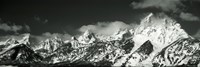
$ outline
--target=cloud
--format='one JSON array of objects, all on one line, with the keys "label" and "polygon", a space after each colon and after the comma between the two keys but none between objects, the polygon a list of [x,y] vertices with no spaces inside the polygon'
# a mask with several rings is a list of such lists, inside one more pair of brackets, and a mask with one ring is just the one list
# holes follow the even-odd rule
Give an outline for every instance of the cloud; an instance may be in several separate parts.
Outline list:
[{"label": "cloud", "polygon": [[27,25],[22,26],[24,25],[18,25],[12,24],[14,25],[9,25],[5,23],[0,23],[0,30],[2,30],[6,32],[10,32],[9,31],[17,33],[19,31],[25,30],[26,31],[30,32],[31,31],[29,26]]},{"label": "cloud", "polygon": [[36,16],[35,15],[34,20],[40,23],[46,24],[48,21],[48,19],[44,19],[38,16]]},{"label": "cloud", "polygon": [[54,33],[46,32],[41,35],[36,36],[35,34],[34,38],[35,37],[40,41],[45,40],[49,38],[53,38],[57,37],[62,39],[63,40],[67,40],[71,39],[72,36],[71,35],[66,33],[64,34],[58,33]]},{"label": "cloud", "polygon": [[142,8],[155,7],[161,9],[165,11],[171,11],[169,10],[175,11],[179,10],[178,6],[185,6],[180,2],[183,0],[142,0],[142,2],[132,2],[133,8],[138,9],[138,8]]},{"label": "cloud", "polygon": [[0,30],[2,30],[6,32],[11,32],[9,31],[17,33],[19,31],[23,30],[30,31],[30,27],[27,25],[21,25],[9,24],[4,21],[0,18]]},{"label": "cloud", "polygon": [[30,26],[28,25],[23,26],[25,27],[26,31],[30,32],[31,30],[30,31]]},{"label": "cloud", "polygon": [[[181,7],[185,7],[185,5],[181,2],[183,1],[187,1],[185,0],[143,0],[139,2],[132,2],[132,4],[130,5],[132,5],[134,9],[142,9],[146,8],[153,7],[160,9],[161,9],[166,12],[174,11],[174,12],[178,13],[180,18],[187,21],[199,21],[199,19],[196,15],[195,17],[192,13],[187,13],[183,12],[183,10],[179,8]],[[196,1],[197,0],[190,0],[192,1]],[[187,0],[189,1],[191,1],[189,0]]]},{"label": "cloud", "polygon": [[198,39],[200,39],[200,29],[196,32],[197,33],[192,36]]},{"label": "cloud", "polygon": [[5,23],[0,23],[0,30],[3,30],[7,32],[7,31],[11,31],[16,32],[20,30],[22,30],[23,27],[19,25],[14,25],[16,24],[12,25],[9,25]]},{"label": "cloud", "polygon": [[12,35],[8,35],[0,36],[0,41],[4,42],[5,41],[9,39],[12,39],[19,40],[23,39],[24,36],[27,36],[25,35],[29,33],[25,33],[23,34],[18,34],[14,35],[16,34]]},{"label": "cloud", "polygon": [[79,31],[83,32],[87,30],[89,30],[94,33],[108,35],[114,34],[113,33],[120,29],[129,29],[134,28],[138,25],[136,24],[131,23],[133,24],[127,24],[123,22],[119,21],[114,21],[116,22],[98,22],[97,24],[91,25],[85,25],[81,27],[80,27]]},{"label": "cloud", "polygon": [[187,21],[199,21],[200,20],[199,17],[192,15],[194,14],[181,12],[180,14],[180,18]]}]

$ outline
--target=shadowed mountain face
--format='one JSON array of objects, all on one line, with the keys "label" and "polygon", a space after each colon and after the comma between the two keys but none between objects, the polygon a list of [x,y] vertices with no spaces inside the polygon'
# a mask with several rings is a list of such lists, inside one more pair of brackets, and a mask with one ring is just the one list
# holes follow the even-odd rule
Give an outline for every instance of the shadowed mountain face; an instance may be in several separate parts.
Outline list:
[{"label": "shadowed mountain face", "polygon": [[147,41],[140,46],[137,50],[130,55],[128,57],[124,63],[123,62],[123,66],[140,66],[136,64],[138,64],[144,60],[146,60],[151,53],[152,51],[153,53],[153,46],[149,40]]},{"label": "shadowed mountain face", "polygon": [[200,41],[195,39],[186,33],[176,21],[164,15],[158,15],[150,14],[142,20],[140,25],[134,29],[118,30],[118,34],[114,34],[110,36],[105,36],[97,34],[87,31],[82,35],[78,38],[74,37],[70,40],[62,40],[58,37],[52,38],[37,42],[35,39],[30,37],[31,35],[24,34],[25,36],[21,39],[17,39],[11,38],[3,42],[0,42],[0,64],[15,65],[27,64],[31,66],[41,66],[39,65],[48,66],[145,66],[149,67],[156,66],[154,67],[173,66],[198,66],[200,62],[199,63],[200,58],[199,49]]},{"label": "shadowed mountain face", "polygon": [[20,44],[20,45],[15,46],[9,49],[3,53],[1,53],[1,59],[0,57],[1,62],[0,63],[3,64],[24,64],[35,63],[39,62],[43,59],[42,56],[41,56],[33,51],[32,49],[24,44]]},{"label": "shadowed mountain face", "polygon": [[153,50],[153,46],[149,40],[147,41],[141,46],[139,46],[141,47],[137,49],[139,50],[136,50],[136,52],[141,53],[143,55],[149,55]]},{"label": "shadowed mountain face", "polygon": [[181,39],[174,42],[165,48],[156,56],[155,57],[153,60],[153,61],[155,65],[164,66],[174,66],[178,65],[193,66],[198,64],[200,59],[196,56],[199,56],[199,53],[200,41],[194,39],[188,38],[184,39]]}]

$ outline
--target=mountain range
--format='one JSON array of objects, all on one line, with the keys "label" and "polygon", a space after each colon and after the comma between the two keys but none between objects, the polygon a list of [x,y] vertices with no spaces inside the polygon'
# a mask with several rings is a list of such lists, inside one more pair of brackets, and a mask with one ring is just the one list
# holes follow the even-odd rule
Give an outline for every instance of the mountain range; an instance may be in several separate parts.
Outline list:
[{"label": "mountain range", "polygon": [[139,66],[152,67],[175,66],[183,66],[187,67],[194,66],[200,66],[200,41],[187,34],[175,20],[165,15],[151,13],[145,17],[135,29],[120,29],[112,35],[101,35],[93,33],[88,30],[78,37],[72,37],[71,40],[62,40],[60,37],[50,38],[42,41],[36,42],[34,38],[29,33],[23,34],[21,39],[16,39],[11,37],[4,41],[0,41],[0,65],[14,65],[19,66],[17,65],[40,66],[97,66]]}]

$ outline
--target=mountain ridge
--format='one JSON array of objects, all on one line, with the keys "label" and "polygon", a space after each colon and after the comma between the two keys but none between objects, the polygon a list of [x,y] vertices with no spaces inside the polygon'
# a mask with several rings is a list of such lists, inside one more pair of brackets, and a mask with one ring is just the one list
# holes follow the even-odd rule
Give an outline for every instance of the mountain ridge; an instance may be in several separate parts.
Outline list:
[{"label": "mountain ridge", "polygon": [[[29,63],[35,62],[43,64],[67,65],[69,66],[74,65],[81,65],[88,64],[96,66],[152,66],[156,66],[160,67],[165,66],[174,66],[187,65],[185,66],[196,65],[196,66],[200,63],[198,57],[200,54],[198,53],[199,49],[200,41],[194,38],[187,34],[175,20],[170,18],[165,15],[160,14],[156,15],[151,13],[143,19],[140,24],[134,29],[120,29],[115,33],[109,36],[99,35],[93,33],[88,30],[81,35],[77,38],[72,36],[71,40],[62,40],[57,37],[44,40],[39,42],[36,46],[32,47],[34,45],[30,39],[31,34],[24,34],[23,38],[19,40],[12,39],[12,38],[0,43],[0,60],[3,60],[4,54],[7,58],[12,57],[13,53],[6,51],[12,50],[11,48],[17,47],[23,45],[30,47],[29,49],[34,55],[36,54],[42,58],[42,59],[36,57],[35,59],[41,59],[37,60],[31,59],[34,61]],[[14,55],[20,53],[19,50],[25,49],[25,47],[22,47],[14,51]],[[31,58],[30,53],[25,51],[26,56]],[[24,63],[28,60],[14,60],[15,61],[20,61]],[[177,60],[172,57],[177,57],[183,60]],[[183,55],[184,51],[189,55]],[[9,62],[13,62],[12,58]],[[194,60],[195,57],[198,60]],[[178,50],[179,52],[173,50]],[[168,56],[169,58],[165,58]]]}]

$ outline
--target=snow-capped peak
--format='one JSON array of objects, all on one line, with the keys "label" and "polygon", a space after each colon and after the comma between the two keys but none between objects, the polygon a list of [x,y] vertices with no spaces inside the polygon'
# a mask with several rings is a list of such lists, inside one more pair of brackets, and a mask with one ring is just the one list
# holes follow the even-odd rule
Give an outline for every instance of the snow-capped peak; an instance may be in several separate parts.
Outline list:
[{"label": "snow-capped peak", "polygon": [[86,30],[83,35],[84,36],[86,37],[90,35],[92,33],[88,30]]},{"label": "snow-capped peak", "polygon": [[24,44],[30,44],[29,41],[30,34],[23,34],[24,36],[20,41],[19,39],[19,43]]},{"label": "snow-capped peak", "polygon": [[180,24],[178,23],[176,23],[176,21],[164,15],[158,15],[158,16],[151,13],[152,14],[150,14],[145,18],[141,21],[141,23],[136,29],[134,33],[134,35],[135,37],[140,36],[147,38],[152,42],[153,42],[155,46],[164,47],[168,45],[172,42],[180,38],[188,38],[188,34],[182,29],[181,28]]},{"label": "snow-capped peak", "polygon": [[151,17],[153,17],[153,13],[150,13],[149,15],[144,18],[141,22],[141,24],[145,24],[150,22],[151,21]]},{"label": "snow-capped peak", "polygon": [[[121,40],[128,37],[131,37],[131,31],[130,33],[131,29],[130,31],[127,29],[120,29],[112,35],[110,36],[115,39],[112,40]],[[126,36],[125,37],[125,35],[126,35]]]},{"label": "snow-capped peak", "polygon": [[96,42],[96,39],[93,33],[92,33],[88,30],[86,30],[83,35],[78,38],[78,40],[79,42],[84,44],[93,43],[95,40]]},{"label": "snow-capped peak", "polygon": [[13,37],[7,39],[7,40],[1,43],[5,45],[8,44],[30,44],[29,41],[30,34],[26,33],[28,34],[22,34],[23,37],[22,38],[20,37],[22,39],[18,39]]},{"label": "snow-capped peak", "polygon": [[13,38],[10,38],[8,39],[4,42],[4,44],[8,43],[6,44],[10,43],[8,44],[13,44],[17,42],[18,41]]},{"label": "snow-capped peak", "polygon": [[136,29],[134,33],[134,35],[133,39],[136,45],[143,45],[141,44],[148,40],[151,41],[152,45],[154,45],[154,50],[156,51],[152,52],[152,53],[146,61],[148,61],[152,60],[153,55],[154,56],[164,48],[169,45],[173,42],[179,39],[186,38],[190,37],[189,36],[183,29],[182,30],[180,24],[178,23],[174,20],[164,15],[157,15],[159,16],[152,14],[149,15],[141,21],[141,23]]}]

